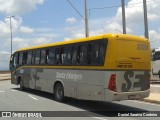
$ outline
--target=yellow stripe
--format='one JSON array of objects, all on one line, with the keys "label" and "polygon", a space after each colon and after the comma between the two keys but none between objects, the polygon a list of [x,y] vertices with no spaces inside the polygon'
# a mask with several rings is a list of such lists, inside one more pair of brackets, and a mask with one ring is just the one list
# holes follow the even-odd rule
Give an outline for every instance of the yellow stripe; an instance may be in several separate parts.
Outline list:
[{"label": "yellow stripe", "polygon": [[22,66],[16,69],[16,70],[12,72],[12,74],[16,72],[15,71],[25,68],[38,68],[47,69],[45,68],[52,69],[50,68],[57,69],[85,69],[89,70],[87,69],[93,70],[97,69],[98,70],[102,70],[106,67],[102,66]]}]

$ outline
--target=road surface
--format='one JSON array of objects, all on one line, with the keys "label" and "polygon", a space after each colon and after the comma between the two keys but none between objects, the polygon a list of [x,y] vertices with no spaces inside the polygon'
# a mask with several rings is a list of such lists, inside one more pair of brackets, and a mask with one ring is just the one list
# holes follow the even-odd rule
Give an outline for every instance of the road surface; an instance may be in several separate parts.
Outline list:
[{"label": "road surface", "polygon": [[[6,81],[0,81],[0,111],[60,111],[52,114],[60,114],[59,116],[59,117],[55,117],[54,119],[64,119],[64,117],[60,117],[62,115],[63,116],[67,116],[67,114],[73,114],[73,116],[76,114],[83,114],[84,117],[65,117],[68,120],[83,120],[81,119],[88,120],[117,120],[115,119],[122,120],[139,120],[143,119],[144,120],[148,120],[152,119],[156,120],[160,119],[157,117],[118,117],[111,117],[113,116],[117,116],[117,112],[115,115],[114,111],[134,111],[140,113],[152,111],[160,111],[160,105],[156,104],[147,103],[142,101],[124,101],[108,103],[101,102],[87,101],[83,101],[71,99],[66,99],[68,100],[64,103],[60,103],[55,101],[54,102],[53,95],[48,93],[32,90],[27,90],[23,92],[19,90],[19,86],[14,85],[10,84],[10,80]],[[23,118],[11,118],[14,120],[20,120]],[[36,118],[39,120],[43,120],[44,118]],[[10,118],[5,118],[5,120],[10,120]],[[52,119],[47,117],[47,118],[45,118],[49,120]],[[113,111],[114,112],[107,112],[109,111]],[[0,118],[0,120],[2,119],[4,118]],[[69,111],[71,112],[66,112]],[[79,112],[74,112],[77,111]],[[93,112],[88,112],[91,111]],[[34,118],[29,118],[32,119]],[[36,119],[35,117],[34,120]]]}]

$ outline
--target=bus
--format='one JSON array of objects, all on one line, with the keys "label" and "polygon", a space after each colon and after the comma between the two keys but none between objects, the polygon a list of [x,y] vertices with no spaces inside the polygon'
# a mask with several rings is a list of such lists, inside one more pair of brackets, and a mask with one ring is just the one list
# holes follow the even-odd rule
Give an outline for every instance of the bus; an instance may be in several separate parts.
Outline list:
[{"label": "bus", "polygon": [[154,75],[158,75],[160,80],[160,48],[157,48],[153,50],[152,53],[152,74]]},{"label": "bus", "polygon": [[16,51],[11,57],[10,61],[11,79],[11,83],[20,86],[20,90],[24,90],[27,88],[53,93],[55,100],[61,102],[67,97],[83,100],[88,100],[109,102],[113,101],[130,100],[141,99],[149,96],[150,92],[150,81],[151,61],[150,44],[149,40],[141,37],[131,35],[117,34],[105,34],[101,35],[85,38],[75,39],[73,40],[41,45],[28,48],[24,48]]}]

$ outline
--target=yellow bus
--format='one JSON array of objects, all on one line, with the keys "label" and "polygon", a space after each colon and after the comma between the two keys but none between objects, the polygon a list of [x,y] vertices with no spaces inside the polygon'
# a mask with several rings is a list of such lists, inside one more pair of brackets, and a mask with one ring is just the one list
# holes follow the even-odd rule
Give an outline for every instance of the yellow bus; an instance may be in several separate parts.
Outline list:
[{"label": "yellow bus", "polygon": [[29,88],[47,92],[54,94],[55,100],[59,101],[63,101],[65,97],[71,97],[76,99],[87,100],[104,101],[108,102],[115,101],[126,100],[141,99],[149,96],[150,90],[150,73],[151,67],[150,56],[150,45],[149,40],[141,37],[129,35],[119,34],[104,34],[102,35],[60,42],[27,48],[24,48],[16,51],[11,57],[10,63],[11,77],[11,83],[16,85],[20,85],[20,90],[24,90],[25,88]]}]

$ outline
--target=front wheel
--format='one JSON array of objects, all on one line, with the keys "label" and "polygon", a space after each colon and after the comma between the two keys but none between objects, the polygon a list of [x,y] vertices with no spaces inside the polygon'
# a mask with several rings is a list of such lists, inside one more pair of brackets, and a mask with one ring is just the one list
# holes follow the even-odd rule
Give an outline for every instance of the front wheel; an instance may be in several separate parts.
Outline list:
[{"label": "front wheel", "polygon": [[23,80],[21,78],[20,83],[20,90],[23,91],[25,90],[25,88],[23,84]]},{"label": "front wheel", "polygon": [[62,102],[64,99],[64,89],[62,84],[60,83],[58,83],[55,87],[54,92],[55,96],[55,100],[59,102]]}]

